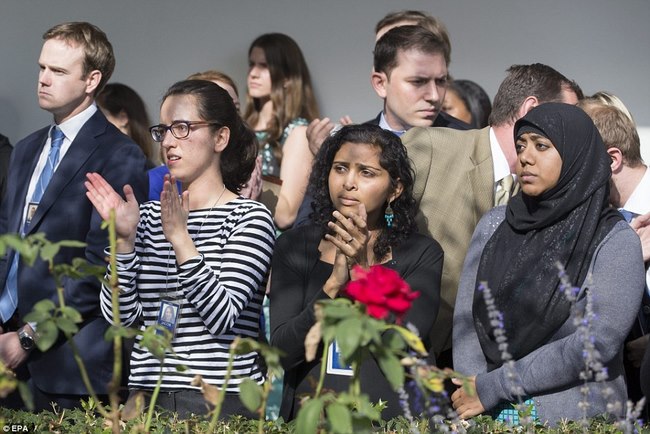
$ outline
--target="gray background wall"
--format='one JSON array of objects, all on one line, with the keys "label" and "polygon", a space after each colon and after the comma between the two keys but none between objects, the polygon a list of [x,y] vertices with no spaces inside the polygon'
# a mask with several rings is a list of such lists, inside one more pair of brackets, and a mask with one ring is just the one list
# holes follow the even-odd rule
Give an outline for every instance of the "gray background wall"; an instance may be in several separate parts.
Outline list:
[{"label": "gray background wall", "polygon": [[313,1],[309,0],[212,0],[181,1],[161,0],[114,1],[80,0],[1,0],[0,8],[0,132],[10,137],[12,143],[50,121],[49,115],[38,108],[36,97],[37,61],[42,43],[41,35],[49,27],[63,21],[86,20],[98,25],[107,33],[116,53],[117,65],[112,81],[123,82],[135,88],[147,102],[153,121],[157,121],[159,98],[169,85],[193,72],[214,68],[222,70],[232,76],[244,94],[248,45],[259,34],[273,31],[284,32],[295,38],[303,50],[312,73],[322,114],[336,118],[347,113],[360,122],[375,116],[382,104],[369,85],[374,24],[388,12],[403,9],[421,9],[441,18],[450,32],[453,50],[450,71],[455,78],[467,78],[479,82],[493,97],[508,65],[519,63],[543,62],[552,66],[579,83],[587,94],[600,90],[609,90],[620,96],[635,116],[639,125],[650,127],[650,0],[489,0],[420,1],[356,0]]}]

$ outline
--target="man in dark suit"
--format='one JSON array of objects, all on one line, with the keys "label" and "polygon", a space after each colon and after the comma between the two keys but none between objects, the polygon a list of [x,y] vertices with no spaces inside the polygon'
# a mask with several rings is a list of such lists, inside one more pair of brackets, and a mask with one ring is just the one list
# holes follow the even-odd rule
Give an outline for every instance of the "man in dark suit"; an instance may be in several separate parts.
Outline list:
[{"label": "man in dark suit", "polygon": [[[39,60],[38,100],[40,107],[53,115],[53,124],[35,132],[16,144],[11,160],[6,195],[0,210],[0,233],[18,233],[26,236],[42,231],[50,241],[75,240],[87,243],[83,248],[63,248],[55,259],[55,263],[69,263],[76,256],[95,264],[104,264],[104,250],[107,245],[107,233],[99,227],[102,220],[86,197],[84,183],[86,172],[99,172],[117,190],[127,183],[132,185],[141,200],[146,197],[145,158],[138,146],[109,123],[94,102],[94,98],[111,76],[115,62],[111,44],[100,29],[89,23],[73,22],[54,26],[43,35],[44,42]],[[41,352],[33,346],[38,337],[37,324],[25,324],[22,319],[39,300],[50,299],[58,306],[57,288],[46,263],[38,259],[32,268],[21,262],[14,251],[10,251],[0,264],[0,317],[2,324],[0,339],[0,358],[12,369],[27,367],[29,382],[37,409],[49,408],[52,400],[64,408],[79,407],[79,399],[89,395],[69,345],[62,337],[49,351]],[[105,395],[112,376],[112,344],[103,338],[109,324],[102,318],[99,305],[100,282],[93,278],[80,279],[64,278],[63,283],[65,304],[81,313],[83,320],[74,339],[83,360],[93,387],[98,394]]]},{"label": "man in dark suit", "polygon": [[[382,33],[375,46],[371,83],[376,92],[383,100],[383,110],[373,119],[366,122],[377,125],[400,136],[409,129],[416,126],[425,127],[436,126],[464,130],[471,129],[469,125],[441,111],[448,83],[447,61],[450,49],[445,40],[429,29],[420,25],[413,25],[407,20],[408,25],[397,25]],[[328,118],[311,122],[307,130],[310,149],[315,153],[334,127]],[[311,195],[307,194],[299,210],[294,226],[299,226],[308,222],[311,211]]]}]

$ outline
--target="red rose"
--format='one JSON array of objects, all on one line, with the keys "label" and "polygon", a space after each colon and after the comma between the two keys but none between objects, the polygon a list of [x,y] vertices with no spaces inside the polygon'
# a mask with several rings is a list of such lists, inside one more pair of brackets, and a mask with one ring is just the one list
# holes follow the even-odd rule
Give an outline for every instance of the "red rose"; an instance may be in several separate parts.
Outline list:
[{"label": "red rose", "polygon": [[390,311],[397,316],[398,323],[411,306],[411,302],[419,296],[419,292],[411,291],[410,287],[399,275],[396,271],[377,265],[366,270],[358,266],[354,267],[355,280],[348,283],[345,290],[351,298],[366,305],[367,313],[374,318],[385,319]]}]

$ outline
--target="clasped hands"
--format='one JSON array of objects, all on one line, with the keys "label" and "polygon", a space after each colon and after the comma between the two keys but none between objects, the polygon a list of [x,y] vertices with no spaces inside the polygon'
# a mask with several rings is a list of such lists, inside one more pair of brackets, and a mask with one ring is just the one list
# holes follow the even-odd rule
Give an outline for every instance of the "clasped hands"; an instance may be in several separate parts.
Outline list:
[{"label": "clasped hands", "polygon": [[485,410],[480,400],[476,390],[476,376],[469,377],[469,382],[466,387],[463,387],[463,381],[459,379],[453,378],[452,383],[457,386],[459,386],[451,395],[452,404],[458,415],[462,419],[467,419],[478,415],[484,412]]},{"label": "clasped hands", "polygon": [[329,279],[326,292],[333,298],[337,295],[339,290],[350,280],[350,270],[353,265],[359,265],[365,268],[368,266],[368,242],[370,237],[367,225],[367,216],[364,204],[360,204],[356,212],[346,212],[347,216],[339,211],[333,211],[334,222],[329,222],[328,225],[333,234],[325,234],[325,239],[333,244],[336,249],[332,274]]}]

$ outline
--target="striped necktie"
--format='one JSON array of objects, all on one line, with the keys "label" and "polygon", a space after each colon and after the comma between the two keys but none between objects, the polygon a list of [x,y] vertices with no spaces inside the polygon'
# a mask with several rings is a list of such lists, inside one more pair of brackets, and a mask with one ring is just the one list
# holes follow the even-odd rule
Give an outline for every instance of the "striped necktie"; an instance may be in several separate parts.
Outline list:
[{"label": "striped necktie", "polygon": [[[51,145],[45,166],[42,171],[36,184],[35,189],[30,202],[39,203],[51,179],[58,162],[61,146],[65,136],[57,125],[50,131]],[[8,274],[5,288],[0,298],[0,318],[4,324],[12,318],[17,306],[17,277],[19,262],[19,254],[15,252],[13,258]],[[26,233],[28,223],[27,221],[22,225],[21,236]]]},{"label": "striped necktie", "polygon": [[511,196],[513,189],[514,180],[513,176],[512,177],[511,173],[497,182],[498,187],[495,193],[495,206],[503,205],[507,204]]}]

